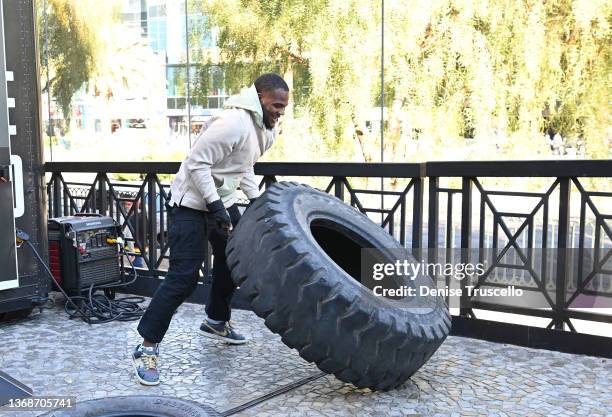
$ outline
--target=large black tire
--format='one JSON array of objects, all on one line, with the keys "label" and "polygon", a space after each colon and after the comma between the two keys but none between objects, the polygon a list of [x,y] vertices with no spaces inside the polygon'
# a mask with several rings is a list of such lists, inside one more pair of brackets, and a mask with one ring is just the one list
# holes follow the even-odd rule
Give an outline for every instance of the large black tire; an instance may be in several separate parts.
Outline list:
[{"label": "large black tire", "polygon": [[[281,182],[273,185],[247,210],[233,233],[226,250],[233,280],[250,301],[254,312],[264,319],[267,327],[281,336],[287,346],[297,349],[301,357],[316,364],[318,368],[358,387],[384,391],[401,385],[428,360],[446,338],[451,328],[450,315],[443,299],[434,297],[414,297],[407,303],[376,296],[359,282],[361,248],[403,248],[389,234],[361,213],[334,197],[303,184]],[[434,284],[429,276],[420,276],[411,285],[434,288]],[[410,255],[405,256],[416,262]]]},{"label": "large black tire", "polygon": [[77,402],[76,406],[72,408],[66,408],[53,411],[44,414],[40,417],[147,417],[217,417],[221,415],[210,407],[193,402],[170,397],[156,396],[124,396],[122,397],[112,397],[81,402]]}]

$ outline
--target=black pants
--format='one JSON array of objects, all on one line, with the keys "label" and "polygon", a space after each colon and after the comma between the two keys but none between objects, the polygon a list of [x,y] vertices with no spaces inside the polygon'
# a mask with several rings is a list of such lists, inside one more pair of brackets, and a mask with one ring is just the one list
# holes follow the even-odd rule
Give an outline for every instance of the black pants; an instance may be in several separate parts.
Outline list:
[{"label": "black pants", "polygon": [[[169,326],[173,313],[196,289],[199,276],[199,271],[205,258],[207,239],[211,244],[214,258],[213,265],[213,278],[209,302],[206,308],[207,316],[214,320],[229,321],[231,314],[231,300],[235,289],[226,260],[225,252],[228,236],[227,232],[217,228],[213,220],[209,219],[206,212],[182,207],[173,207],[169,213],[169,233],[170,263],[166,277],[156,291],[138,326],[139,334],[149,342],[157,343],[161,342]],[[239,222],[240,214],[237,205],[232,205],[228,210],[234,226]]]}]

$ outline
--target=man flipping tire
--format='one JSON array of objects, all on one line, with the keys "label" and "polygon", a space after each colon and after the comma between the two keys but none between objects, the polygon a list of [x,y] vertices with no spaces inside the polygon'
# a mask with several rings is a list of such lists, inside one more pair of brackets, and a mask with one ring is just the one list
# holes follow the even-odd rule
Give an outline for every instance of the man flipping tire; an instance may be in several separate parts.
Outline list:
[{"label": "man flipping tire", "polygon": [[226,101],[224,110],[200,133],[187,158],[183,161],[172,185],[169,215],[169,230],[170,262],[168,272],[163,282],[157,290],[139,324],[138,331],[144,339],[135,349],[132,355],[136,376],[140,383],[147,385],[159,385],[159,372],[157,368],[159,356],[159,345],[167,330],[174,312],[196,288],[200,269],[205,257],[205,250],[208,239],[213,249],[213,278],[210,300],[206,308],[207,317],[200,328],[205,336],[233,344],[243,344],[247,340],[230,325],[231,308],[230,304],[235,287],[226,262],[225,251],[230,228],[238,223],[240,216],[236,203],[236,191],[239,186],[251,202],[260,195],[253,168],[254,164],[273,143],[276,136],[275,126],[288,104],[288,86],[279,75],[268,73],[259,77],[252,86]]}]

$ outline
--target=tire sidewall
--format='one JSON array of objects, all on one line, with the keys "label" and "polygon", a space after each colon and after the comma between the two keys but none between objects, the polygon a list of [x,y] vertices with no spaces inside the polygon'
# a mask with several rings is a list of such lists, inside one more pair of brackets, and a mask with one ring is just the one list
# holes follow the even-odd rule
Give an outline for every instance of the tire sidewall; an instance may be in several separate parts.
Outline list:
[{"label": "tire sidewall", "polygon": [[136,415],[150,413],[154,416],[173,417],[214,417],[220,415],[210,407],[193,402],[176,398],[159,396],[123,396],[98,399],[82,402],[78,402],[74,408],[56,410],[42,415],[41,417],[94,417],[103,416],[110,413],[128,413],[132,413]]}]

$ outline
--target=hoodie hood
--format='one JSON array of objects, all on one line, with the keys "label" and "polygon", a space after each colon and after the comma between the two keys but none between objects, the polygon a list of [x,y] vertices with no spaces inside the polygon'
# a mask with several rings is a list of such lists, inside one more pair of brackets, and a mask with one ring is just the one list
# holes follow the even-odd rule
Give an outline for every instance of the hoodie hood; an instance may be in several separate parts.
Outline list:
[{"label": "hoodie hood", "polygon": [[232,96],[225,101],[224,108],[240,108],[249,111],[253,115],[256,125],[260,128],[265,130],[263,119],[263,112],[257,91],[254,84],[247,88],[243,88],[239,94]]}]

